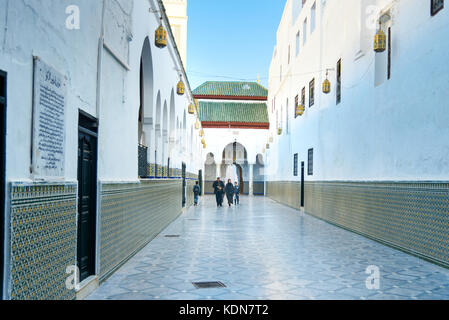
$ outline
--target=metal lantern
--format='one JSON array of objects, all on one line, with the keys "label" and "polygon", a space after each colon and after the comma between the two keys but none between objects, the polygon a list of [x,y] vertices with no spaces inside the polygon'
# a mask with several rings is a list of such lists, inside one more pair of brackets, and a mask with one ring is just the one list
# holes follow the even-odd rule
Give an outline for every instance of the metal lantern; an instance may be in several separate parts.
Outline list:
[{"label": "metal lantern", "polygon": [[196,130],[200,129],[200,123],[198,119],[197,119],[195,124],[195,128]]},{"label": "metal lantern", "polygon": [[305,110],[305,109],[304,105],[300,104],[298,104],[298,106],[296,108],[296,116],[302,116],[304,114]]},{"label": "metal lantern", "polygon": [[328,94],[330,93],[331,89],[331,84],[329,80],[327,79],[323,82],[322,89],[323,93]]},{"label": "metal lantern", "polygon": [[203,130],[200,130],[199,136],[202,137],[203,137],[204,133]]},{"label": "metal lantern", "polygon": [[185,86],[182,80],[182,79],[178,82],[177,87],[177,94],[180,95],[184,95],[185,91]]},{"label": "metal lantern", "polygon": [[162,23],[162,19],[161,18],[161,23],[159,27],[155,32],[155,45],[160,48],[166,47],[167,43],[167,32],[163,27]]},{"label": "metal lantern", "polygon": [[271,135],[269,139],[269,141],[271,144],[274,140],[273,136]]},{"label": "metal lantern", "polygon": [[189,104],[188,109],[188,113],[190,114],[194,114],[195,112],[195,108],[193,104]]},{"label": "metal lantern", "polygon": [[266,144],[266,149],[269,150],[270,148],[270,144]]},{"label": "metal lantern", "polygon": [[386,50],[386,46],[387,38],[385,34],[382,30],[381,26],[381,22],[378,24],[380,24],[379,29],[374,38],[374,51],[380,53],[385,51]]},{"label": "metal lantern", "polygon": [[204,138],[201,140],[201,142],[203,145],[207,143],[206,142]]},{"label": "metal lantern", "polygon": [[278,135],[281,135],[282,133],[282,128],[278,128],[277,133],[278,131]]},{"label": "metal lantern", "polygon": [[206,149],[207,147],[207,145],[205,144],[203,144],[203,148]]}]

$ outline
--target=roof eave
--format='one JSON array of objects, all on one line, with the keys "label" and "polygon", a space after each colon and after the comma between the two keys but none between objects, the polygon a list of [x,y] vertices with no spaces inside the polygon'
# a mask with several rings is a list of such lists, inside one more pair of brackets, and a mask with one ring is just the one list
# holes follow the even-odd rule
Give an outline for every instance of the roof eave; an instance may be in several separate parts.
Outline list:
[{"label": "roof eave", "polygon": [[221,122],[215,121],[202,121],[202,127],[206,129],[206,128],[227,129],[263,129],[267,130],[270,129],[270,123],[268,122],[259,122],[255,123],[245,122],[232,122],[234,121],[229,122],[219,121]]}]

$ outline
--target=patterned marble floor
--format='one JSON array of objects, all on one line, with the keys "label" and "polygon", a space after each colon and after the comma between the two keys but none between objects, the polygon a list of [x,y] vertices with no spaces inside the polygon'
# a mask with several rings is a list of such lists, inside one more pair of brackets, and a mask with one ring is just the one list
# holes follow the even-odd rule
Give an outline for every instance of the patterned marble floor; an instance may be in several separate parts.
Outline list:
[{"label": "patterned marble floor", "polygon": [[[203,197],[201,206],[190,209],[100,286],[88,299],[93,300],[107,299],[122,300],[179,300],[229,300],[266,299],[271,300],[334,299],[339,300],[380,299],[449,299],[449,270],[445,269],[311,217],[262,197],[242,197],[240,207],[216,208],[213,197]],[[380,289],[367,289],[366,281],[369,276],[366,272],[367,266],[377,266],[380,273]],[[191,283],[199,281],[222,281],[227,287],[218,289],[196,289]],[[164,235],[180,235],[180,238],[169,238]]]}]

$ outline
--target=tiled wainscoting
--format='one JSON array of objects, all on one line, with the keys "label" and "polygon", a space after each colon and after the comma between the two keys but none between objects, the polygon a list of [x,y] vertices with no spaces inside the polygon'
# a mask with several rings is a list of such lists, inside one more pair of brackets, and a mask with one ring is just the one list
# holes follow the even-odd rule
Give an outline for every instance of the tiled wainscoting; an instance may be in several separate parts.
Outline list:
[{"label": "tiled wainscoting", "polygon": [[[66,267],[76,265],[77,243],[77,183],[59,183],[55,184],[43,183],[11,183],[9,187],[9,228],[10,246],[7,252],[8,261],[6,266],[7,298],[20,300],[37,299],[66,300],[75,299],[76,291],[66,289],[66,280],[70,275],[66,273]],[[182,179],[165,179],[163,180],[144,180],[134,183],[100,183],[99,246],[99,276],[102,281],[162,231],[182,213]],[[192,189],[195,182],[195,175],[189,173],[189,178],[186,182],[186,207],[193,205],[193,194]]]},{"label": "tiled wainscoting", "polygon": [[300,183],[292,181],[286,182],[276,181],[271,181],[266,183],[266,188],[267,196],[276,201],[293,208],[300,209]]},{"label": "tiled wainscoting", "polygon": [[174,180],[142,180],[141,183],[101,184],[101,206],[100,229],[100,280],[104,280],[108,276],[162,231],[166,227],[182,213],[182,180],[176,179]]},{"label": "tiled wainscoting", "polygon": [[74,299],[75,291],[66,289],[66,267],[76,264],[76,248],[77,228],[76,211],[77,183],[44,184],[34,183],[11,183],[9,187],[10,205],[10,226],[9,233],[10,237],[9,260],[7,267],[7,283],[9,287],[7,297],[14,300],[54,299]]},{"label": "tiled wainscoting", "polygon": [[[305,182],[305,212],[339,226],[408,252],[449,267],[449,183],[444,182],[318,182]],[[275,200],[299,209],[300,193],[300,185],[296,182],[269,182],[268,187],[268,196]]]},{"label": "tiled wainscoting", "polygon": [[254,181],[253,184],[253,191],[254,195],[263,196],[265,193],[265,189],[264,191],[265,186],[265,182],[263,181]]}]

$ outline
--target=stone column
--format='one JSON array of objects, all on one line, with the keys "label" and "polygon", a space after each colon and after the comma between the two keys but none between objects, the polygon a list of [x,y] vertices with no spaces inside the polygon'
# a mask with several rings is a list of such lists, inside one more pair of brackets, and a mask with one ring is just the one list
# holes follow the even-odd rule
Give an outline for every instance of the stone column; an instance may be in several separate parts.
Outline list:
[{"label": "stone column", "polygon": [[254,195],[253,186],[253,181],[254,179],[253,174],[254,164],[249,164],[249,195]]}]

